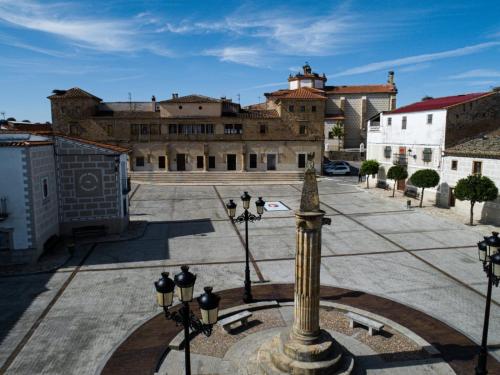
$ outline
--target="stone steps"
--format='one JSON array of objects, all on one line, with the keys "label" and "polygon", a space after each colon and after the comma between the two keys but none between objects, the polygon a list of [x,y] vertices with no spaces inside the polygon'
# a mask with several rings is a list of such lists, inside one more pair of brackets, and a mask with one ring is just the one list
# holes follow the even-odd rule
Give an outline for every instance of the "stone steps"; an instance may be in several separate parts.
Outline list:
[{"label": "stone steps", "polygon": [[182,172],[137,171],[133,172],[129,172],[132,181],[143,183],[155,183],[188,184],[229,184],[262,183],[296,183],[303,180],[303,172],[281,172],[277,171],[269,172],[227,172],[223,171],[195,172]]}]

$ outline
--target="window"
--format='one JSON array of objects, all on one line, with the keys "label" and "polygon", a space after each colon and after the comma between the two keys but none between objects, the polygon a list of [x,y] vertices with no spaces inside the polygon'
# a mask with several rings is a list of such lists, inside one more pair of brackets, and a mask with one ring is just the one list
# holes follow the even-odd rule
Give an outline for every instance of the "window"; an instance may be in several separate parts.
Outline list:
[{"label": "window", "polygon": [[299,134],[301,135],[305,135],[306,133],[306,126],[304,125],[300,125],[299,130]]},{"label": "window", "polygon": [[404,116],[402,118],[402,129],[406,129],[407,127],[407,118],[408,117]]},{"label": "window", "polygon": [[457,160],[452,160],[451,163],[451,169],[453,170],[457,170],[458,162]]},{"label": "window", "polygon": [[424,148],[423,153],[423,161],[426,162],[431,162],[432,158],[432,149],[430,148]]},{"label": "window", "polygon": [[184,126],[183,124],[179,124],[177,129],[177,133],[179,134],[183,134],[184,130]]},{"label": "window", "polygon": [[482,172],[482,162],[478,161],[473,161],[473,163],[472,174],[476,175],[480,175]]},{"label": "window", "polygon": [[261,124],[260,127],[260,134],[266,134],[267,132],[267,126],[265,124]]},{"label": "window", "polygon": [[203,107],[201,106],[199,106],[199,110],[202,110]]},{"label": "window", "polygon": [[311,108],[312,113],[313,112],[316,112],[316,107],[314,104]]},{"label": "window", "polygon": [[149,126],[147,125],[140,125],[140,134],[143,135],[147,135],[149,132]]},{"label": "window", "polygon": [[392,150],[391,146],[386,146],[384,149],[384,157],[387,158],[391,158]]},{"label": "window", "polygon": [[203,161],[204,157],[202,156],[197,156],[197,168],[203,168],[204,166],[204,159]]},{"label": "window", "polygon": [[206,134],[214,134],[214,124],[205,124],[205,128]]},{"label": "window", "polygon": [[143,167],[145,163],[145,161],[143,156],[139,156],[137,157],[136,158],[136,167]]},{"label": "window", "polygon": [[161,128],[159,124],[151,124],[150,126],[149,124],[150,130],[150,134],[153,135],[160,135],[161,133]]},{"label": "window", "polygon": [[288,108],[289,112],[294,112],[294,105],[289,105]]},{"label": "window", "polygon": [[209,163],[208,167],[212,169],[216,168],[215,167],[215,156],[209,156],[208,165]]},{"label": "window", "polygon": [[329,131],[328,134],[328,139],[334,139],[333,131]]},{"label": "window", "polygon": [[177,124],[169,124],[169,134],[177,134]]},{"label": "window", "polygon": [[305,112],[306,111],[306,107],[305,106],[301,106],[300,108],[300,112]]},{"label": "window", "polygon": [[242,124],[225,124],[224,133],[225,134],[242,134]]},{"label": "window", "polygon": [[301,153],[303,154],[298,154],[298,168],[305,168],[306,162],[306,154]]},{"label": "window", "polygon": [[433,119],[433,115],[432,114],[428,114],[427,117],[427,124],[432,124]]},{"label": "window", "polygon": [[387,125],[390,126],[392,125],[392,119],[393,118],[389,117],[387,119]]},{"label": "window", "polygon": [[180,110],[182,110],[183,106],[182,108],[182,105],[179,105],[178,108]]},{"label": "window", "polygon": [[48,197],[49,192],[48,191],[48,179],[49,178],[46,177],[42,178],[42,191],[43,199],[47,199]]},{"label": "window", "polygon": [[249,157],[249,168],[257,168],[257,154],[250,154]]}]

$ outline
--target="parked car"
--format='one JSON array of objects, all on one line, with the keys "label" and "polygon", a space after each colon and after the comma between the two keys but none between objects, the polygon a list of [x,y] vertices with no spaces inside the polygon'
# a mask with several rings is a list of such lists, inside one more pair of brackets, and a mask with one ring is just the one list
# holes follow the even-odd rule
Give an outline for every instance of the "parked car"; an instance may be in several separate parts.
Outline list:
[{"label": "parked car", "polygon": [[325,174],[328,175],[349,175],[351,172],[350,167],[342,164],[336,164],[338,165],[328,166],[324,169]]}]

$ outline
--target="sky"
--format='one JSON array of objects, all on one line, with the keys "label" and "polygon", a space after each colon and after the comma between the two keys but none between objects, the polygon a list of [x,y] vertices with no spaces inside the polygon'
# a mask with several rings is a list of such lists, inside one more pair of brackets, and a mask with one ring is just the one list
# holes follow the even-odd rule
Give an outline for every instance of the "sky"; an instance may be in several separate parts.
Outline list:
[{"label": "sky", "polygon": [[264,93],[287,87],[287,76],[297,72],[307,60],[315,72],[327,74],[328,85],[373,84],[386,82],[388,70],[394,70],[398,94],[398,106],[418,101],[426,95],[434,97],[489,90],[500,85],[500,0],[457,1],[408,1],[386,0],[318,1],[146,0],[0,0],[0,120],[3,116],[42,122],[51,121],[49,96],[53,89],[82,88],[107,101],[127,101],[130,95],[133,101],[148,101],[154,94],[158,100],[169,99],[172,93],[186,95],[195,93],[215,97],[226,96],[245,105],[262,101]]}]

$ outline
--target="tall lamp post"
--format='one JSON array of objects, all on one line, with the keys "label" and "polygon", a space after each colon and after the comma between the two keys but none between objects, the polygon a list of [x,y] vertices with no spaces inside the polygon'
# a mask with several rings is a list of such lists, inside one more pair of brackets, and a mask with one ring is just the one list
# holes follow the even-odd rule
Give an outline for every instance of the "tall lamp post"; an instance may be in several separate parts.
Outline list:
[{"label": "tall lamp post", "polygon": [[249,263],[249,252],[248,229],[248,222],[254,222],[260,220],[264,211],[265,201],[260,197],[255,203],[258,216],[255,215],[249,212],[251,197],[246,191],[241,197],[243,205],[244,211],[242,214],[235,218],[237,204],[231,199],[226,205],[228,215],[233,222],[240,223],[245,222],[245,242],[246,264],[245,270],[244,293],[243,300],[247,303],[251,302],[253,299],[251,292],[250,270]]},{"label": "tall lamp post", "polygon": [[483,262],[483,268],[488,278],[488,285],[485,311],[483,329],[481,346],[478,358],[478,362],[475,371],[476,375],[484,375],[488,374],[487,367],[487,342],[489,322],[492,288],[493,284],[498,287],[500,279],[500,238],[498,232],[492,232],[492,236],[484,237],[484,240],[478,243],[479,260]]},{"label": "tall lamp post", "polygon": [[[185,375],[191,375],[190,358],[190,345],[189,330],[197,333],[201,332],[207,336],[211,335],[213,325],[218,321],[218,310],[220,297],[212,292],[212,287],[204,287],[205,292],[197,298],[201,314],[201,320],[196,317],[190,309],[189,304],[193,298],[193,292],[196,276],[190,272],[188,266],[182,266],[179,274],[175,275],[174,280],[171,279],[168,272],[163,272],[161,277],[155,284],[157,295],[157,303],[163,308],[166,319],[175,321],[177,325],[182,325],[184,329],[185,349]],[[177,294],[182,306],[178,312],[170,312],[168,307],[172,306],[175,286],[177,289]]]}]

